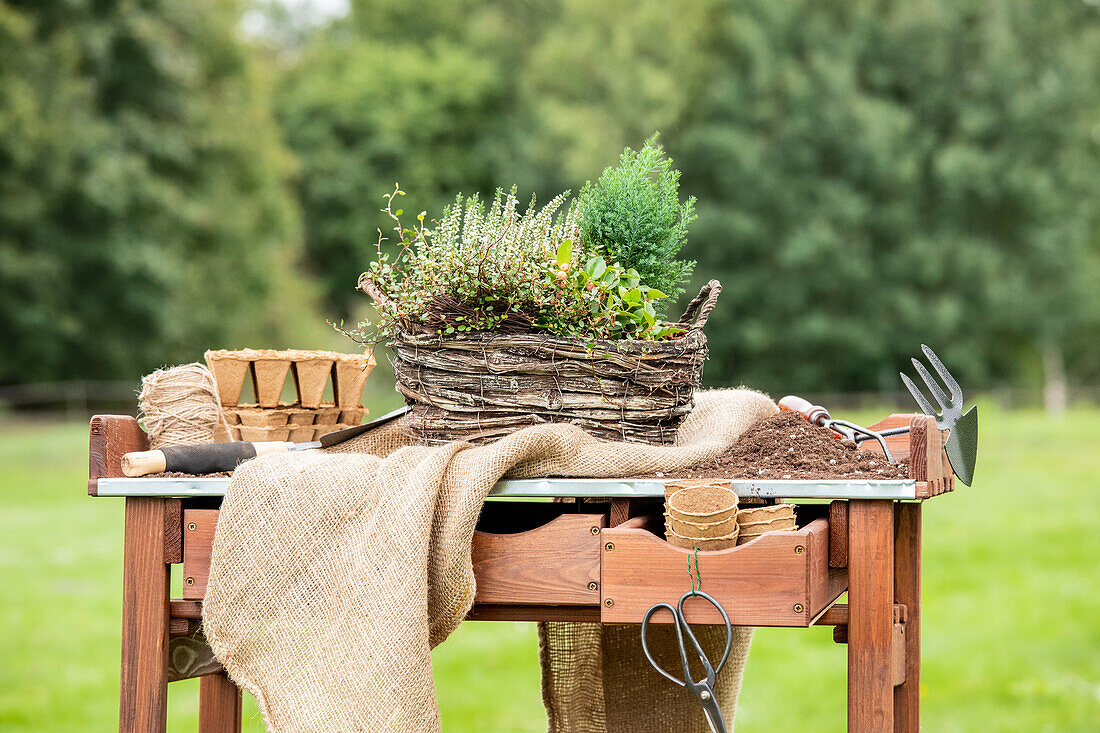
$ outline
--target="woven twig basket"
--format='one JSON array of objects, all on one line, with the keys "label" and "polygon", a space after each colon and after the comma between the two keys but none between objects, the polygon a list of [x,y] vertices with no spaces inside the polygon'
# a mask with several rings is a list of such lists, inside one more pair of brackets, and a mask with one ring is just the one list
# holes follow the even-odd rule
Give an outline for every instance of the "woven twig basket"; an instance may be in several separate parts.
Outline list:
[{"label": "woven twig basket", "polygon": [[[555,422],[570,422],[600,437],[648,443],[672,443],[679,423],[690,412],[707,355],[707,343],[703,329],[721,291],[721,283],[712,279],[691,302],[677,325],[686,330],[682,336],[664,341],[600,341],[589,343],[540,334],[483,332],[444,337],[437,333],[402,333],[393,342],[397,388],[411,407],[408,423],[418,443],[431,445],[459,439],[482,444],[527,426]],[[361,285],[376,301],[380,295]]]}]

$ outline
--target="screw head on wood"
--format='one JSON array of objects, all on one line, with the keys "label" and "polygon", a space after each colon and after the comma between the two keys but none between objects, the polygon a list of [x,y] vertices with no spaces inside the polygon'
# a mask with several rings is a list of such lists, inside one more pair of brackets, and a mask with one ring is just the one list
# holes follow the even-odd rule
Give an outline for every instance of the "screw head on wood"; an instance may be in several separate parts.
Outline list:
[{"label": "screw head on wood", "polygon": [[794,605],[794,612],[798,613],[802,613],[804,609],[804,608],[803,604],[799,603]]},{"label": "screw head on wood", "polygon": [[604,605],[609,608],[613,607],[614,603],[613,599],[609,598],[608,598],[604,600]]},{"label": "screw head on wood", "polygon": [[196,529],[196,525],[194,522],[190,522],[187,527],[189,531],[195,531]]},{"label": "screw head on wood", "polygon": [[794,550],[796,554],[803,554],[805,550],[804,546],[800,545],[797,545]]},{"label": "screw head on wood", "polygon": [[596,526],[592,526],[590,532],[594,535],[598,535],[600,532],[600,528]]},{"label": "screw head on wood", "polygon": [[599,586],[598,582],[593,581],[589,582],[587,586],[590,591],[594,591],[598,590]]},{"label": "screw head on wood", "polygon": [[605,550],[611,552],[614,548],[614,543],[608,541],[605,545]]},{"label": "screw head on wood", "polygon": [[187,585],[194,585],[195,581],[193,577],[187,577],[185,581]]}]

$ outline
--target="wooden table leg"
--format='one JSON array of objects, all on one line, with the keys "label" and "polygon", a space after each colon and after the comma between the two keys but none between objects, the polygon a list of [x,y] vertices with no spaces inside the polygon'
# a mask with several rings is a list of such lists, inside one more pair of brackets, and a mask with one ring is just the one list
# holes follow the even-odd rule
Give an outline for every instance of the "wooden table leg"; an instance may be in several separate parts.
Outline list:
[{"label": "wooden table leg", "polygon": [[894,580],[896,601],[907,606],[905,629],[906,674],[905,682],[894,688],[894,732],[899,733],[917,733],[919,726],[920,640],[920,598],[922,507],[921,503],[898,503],[895,512]]},{"label": "wooden table leg", "polygon": [[894,519],[893,502],[885,500],[852,500],[849,507],[849,609],[848,644],[848,731],[855,733],[888,733],[893,730],[893,712],[892,655],[894,583]]},{"label": "wooden table leg", "polygon": [[167,714],[169,591],[170,566],[165,563],[165,501],[159,498],[131,497],[126,499],[123,582],[120,694],[120,732],[146,733],[165,730]]},{"label": "wooden table leg", "polygon": [[241,733],[242,698],[240,689],[239,689],[224,672],[200,677],[200,698],[199,733]]}]

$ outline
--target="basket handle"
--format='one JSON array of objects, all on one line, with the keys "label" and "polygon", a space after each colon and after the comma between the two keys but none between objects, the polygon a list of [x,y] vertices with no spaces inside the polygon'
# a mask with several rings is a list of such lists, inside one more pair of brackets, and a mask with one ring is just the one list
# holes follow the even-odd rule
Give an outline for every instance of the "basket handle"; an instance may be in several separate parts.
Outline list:
[{"label": "basket handle", "polygon": [[389,299],[378,290],[369,278],[368,273],[364,272],[360,276],[357,283],[357,289],[367,294],[376,304],[380,305],[386,303]]},{"label": "basket handle", "polygon": [[711,312],[715,306],[722,289],[721,283],[717,280],[711,280],[701,288],[699,293],[688,305],[685,311],[679,320],[679,323],[690,325],[688,330],[702,330],[705,326]]}]

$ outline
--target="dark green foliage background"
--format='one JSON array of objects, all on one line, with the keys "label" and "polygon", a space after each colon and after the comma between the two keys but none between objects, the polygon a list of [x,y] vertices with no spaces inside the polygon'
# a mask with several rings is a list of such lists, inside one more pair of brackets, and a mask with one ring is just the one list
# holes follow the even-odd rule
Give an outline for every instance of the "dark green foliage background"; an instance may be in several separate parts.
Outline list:
[{"label": "dark green foliage background", "polygon": [[162,364],[196,359],[208,345],[246,339],[262,342],[288,332],[284,294],[301,301],[309,287],[299,283],[293,269],[300,214],[284,182],[292,161],[279,142],[259,76],[235,30],[240,8],[230,2],[36,0],[0,3],[0,324],[0,383],[134,376]]},{"label": "dark green foliage background", "polygon": [[684,256],[698,260],[693,287],[717,276],[726,288],[708,328],[713,357],[705,376],[710,383],[745,383],[775,392],[898,389],[896,373],[921,342],[929,342],[968,385],[1040,384],[1044,369],[1063,361],[1073,381],[1100,377],[1100,8],[1083,2],[936,0],[927,3],[734,0],[566,0],[533,3],[520,0],[353,0],[350,16],[317,27],[267,4],[268,35],[249,40],[237,27],[243,7],[229,0],[0,1],[0,383],[58,378],[131,377],[156,364],[196,358],[205,346],[311,345],[324,318],[352,316],[366,305],[353,288],[384,222],[381,196],[401,181],[407,211],[438,212],[458,191],[487,193],[514,182],[542,199],[597,177],[627,145],[637,148],[655,129],[682,172],[681,194],[699,197]]}]

